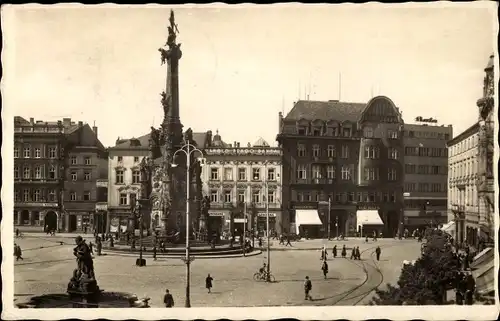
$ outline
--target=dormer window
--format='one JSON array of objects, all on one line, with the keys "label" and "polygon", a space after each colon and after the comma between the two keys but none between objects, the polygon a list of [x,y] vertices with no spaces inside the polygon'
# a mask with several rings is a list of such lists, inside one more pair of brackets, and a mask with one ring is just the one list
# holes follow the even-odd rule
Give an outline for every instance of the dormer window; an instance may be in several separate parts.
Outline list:
[{"label": "dormer window", "polygon": [[313,136],[321,136],[321,128],[313,128],[313,133],[312,131]]},{"label": "dormer window", "polygon": [[342,128],[342,136],[345,137],[351,137],[351,128]]},{"label": "dormer window", "polygon": [[369,127],[365,127],[363,130],[364,136],[366,138],[371,138],[375,135],[374,134],[373,128]]},{"label": "dormer window", "polygon": [[300,135],[302,136],[306,135],[306,128],[302,127],[299,127],[297,132],[299,136]]}]

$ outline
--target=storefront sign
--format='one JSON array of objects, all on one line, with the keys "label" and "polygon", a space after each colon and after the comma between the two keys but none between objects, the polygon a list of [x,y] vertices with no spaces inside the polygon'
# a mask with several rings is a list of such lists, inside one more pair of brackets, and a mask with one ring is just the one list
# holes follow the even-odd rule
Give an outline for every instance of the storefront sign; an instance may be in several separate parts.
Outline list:
[{"label": "storefront sign", "polygon": [[[267,213],[263,212],[265,213],[258,213],[258,216],[261,217],[267,217]],[[271,213],[270,211],[269,216],[270,217],[276,217],[276,213]]]},{"label": "storefront sign", "polygon": [[357,209],[360,210],[379,210],[379,207],[374,205],[358,205]]},{"label": "storefront sign", "polygon": [[224,217],[224,213],[218,212],[209,212],[209,216],[220,217]]},{"label": "storefront sign", "polygon": [[107,203],[96,203],[95,208],[96,211],[106,211],[108,210],[108,206]]},{"label": "storefront sign", "polygon": [[432,117],[430,118],[424,118],[420,116],[416,117],[415,120],[416,122],[431,123],[436,123],[438,122],[437,119],[433,119]]},{"label": "storefront sign", "polygon": [[57,207],[58,205],[58,203],[56,202],[53,202],[49,203],[23,203],[23,206],[30,207]]}]

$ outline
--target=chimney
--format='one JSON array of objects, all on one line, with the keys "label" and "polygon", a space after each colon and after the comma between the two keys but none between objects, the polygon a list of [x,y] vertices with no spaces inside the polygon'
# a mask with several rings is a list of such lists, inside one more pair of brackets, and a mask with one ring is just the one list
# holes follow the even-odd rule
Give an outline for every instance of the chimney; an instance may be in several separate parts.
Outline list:
[{"label": "chimney", "polygon": [[251,143],[249,141],[247,144],[247,147],[251,148],[249,147],[251,147]]},{"label": "chimney", "polygon": [[237,142],[235,140],[233,145],[236,149],[237,145]]},{"label": "chimney", "polygon": [[83,122],[81,121],[78,122],[78,127],[82,127],[83,126]]},{"label": "chimney", "polygon": [[240,148],[240,142],[237,142],[237,147]]},{"label": "chimney", "polygon": [[33,117],[30,118],[30,123],[33,124],[35,123],[33,122],[35,122]]},{"label": "chimney", "polygon": [[95,122],[94,121],[94,126],[92,128],[93,132],[94,132],[96,137],[98,137],[98,128],[99,127],[95,126]]},{"label": "chimney", "polygon": [[63,118],[63,126],[66,127],[72,126],[71,125],[71,118]]}]

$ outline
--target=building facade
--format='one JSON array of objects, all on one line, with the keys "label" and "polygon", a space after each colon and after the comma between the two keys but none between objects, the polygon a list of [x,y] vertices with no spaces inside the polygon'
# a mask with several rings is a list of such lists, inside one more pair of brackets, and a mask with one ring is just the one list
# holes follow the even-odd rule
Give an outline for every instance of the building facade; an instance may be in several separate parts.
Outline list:
[{"label": "building facade", "polygon": [[[472,230],[477,230],[477,226],[479,222],[479,204],[477,187],[479,168],[479,151],[478,147],[479,137],[479,124],[476,123],[448,142],[448,150],[449,156],[448,160],[449,176],[448,199],[448,221],[452,221],[456,223],[456,228],[451,230],[453,235],[458,242],[462,242],[466,239],[473,242],[477,240]],[[458,215],[454,218],[453,210]]]},{"label": "building facade", "polygon": [[[65,175],[63,195],[64,205],[64,220],[61,229],[67,232],[79,231],[88,232],[92,232],[99,229],[103,223],[102,218],[96,220],[96,204],[100,198],[97,187],[97,180],[106,176],[108,165],[108,159],[106,150],[98,138],[98,128],[95,126],[91,127],[83,122],[79,122],[66,132],[66,136],[64,152],[65,168]],[[71,119],[65,118],[62,123],[71,123]]]},{"label": "building facade", "polygon": [[17,115],[14,120],[14,221],[16,226],[31,227],[41,231],[47,226],[51,229],[58,229],[61,225],[62,201],[61,197],[64,186],[64,165],[63,148],[65,140],[65,131],[69,129],[64,127],[62,121],[54,122],[36,121],[31,117],[29,121]]},{"label": "building facade", "polygon": [[209,220],[208,225],[210,233],[230,232],[237,236],[244,232],[244,224],[246,230],[253,230],[265,234],[267,230],[267,213],[269,213],[269,230],[279,233],[287,232],[289,228],[287,218],[282,216],[281,205],[281,149],[271,146],[261,138],[254,144],[241,147],[239,142],[228,144],[222,141],[221,136],[217,133],[210,144],[204,151],[206,159],[202,170],[203,194],[210,198]]},{"label": "building facade", "polygon": [[370,226],[385,235],[393,235],[403,228],[403,196],[404,174],[403,122],[400,111],[391,100],[384,96],[378,96],[365,103],[351,103],[335,101],[298,101],[285,118],[280,112],[278,142],[283,151],[282,162],[283,170],[282,187],[283,215],[289,219],[290,229],[300,233],[305,232],[300,226],[307,227],[310,236],[325,236],[330,229],[335,234],[352,235],[360,231],[360,227]]},{"label": "building facade", "polygon": [[404,187],[405,211],[404,222],[407,229],[412,230],[429,226],[436,226],[444,224],[448,221],[447,207],[448,185],[448,152],[447,143],[453,135],[452,126],[437,125],[437,121],[431,118],[427,119],[419,117],[415,120],[421,124],[404,124],[404,146],[405,178]]}]

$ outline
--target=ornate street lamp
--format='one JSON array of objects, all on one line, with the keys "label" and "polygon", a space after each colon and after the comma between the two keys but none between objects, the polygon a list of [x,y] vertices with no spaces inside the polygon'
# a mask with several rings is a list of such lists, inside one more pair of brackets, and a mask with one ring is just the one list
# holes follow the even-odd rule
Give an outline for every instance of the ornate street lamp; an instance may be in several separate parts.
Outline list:
[{"label": "ornate street lamp", "polygon": [[190,178],[191,156],[194,152],[198,152],[201,156],[197,160],[203,163],[203,152],[188,142],[184,145],[174,153],[172,162],[171,166],[175,168],[179,164],[174,163],[177,153],[181,152],[186,155],[186,241],[186,255],[183,259],[186,265],[186,282],[185,303],[185,307],[187,308],[191,307],[190,300],[190,263],[194,260],[190,256],[190,246],[189,242],[190,230],[190,185],[191,181]]}]

